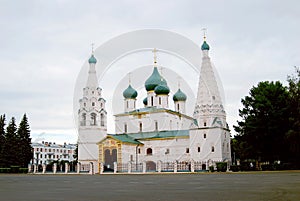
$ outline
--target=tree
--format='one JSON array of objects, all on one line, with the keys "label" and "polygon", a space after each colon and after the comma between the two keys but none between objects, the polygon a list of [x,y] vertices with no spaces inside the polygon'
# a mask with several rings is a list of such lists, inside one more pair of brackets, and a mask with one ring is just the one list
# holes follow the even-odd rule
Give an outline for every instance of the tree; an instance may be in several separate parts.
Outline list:
[{"label": "tree", "polygon": [[0,115],[0,167],[5,167],[4,149],[5,141],[5,115]]},{"label": "tree", "polygon": [[296,67],[295,66],[296,75],[288,76],[287,80],[289,85],[288,87],[289,91],[289,102],[290,108],[289,125],[289,129],[286,134],[286,140],[288,141],[290,154],[289,157],[291,161],[295,163],[295,162],[297,162],[299,167],[300,149],[300,69]]},{"label": "tree", "polygon": [[4,145],[4,159],[6,163],[6,167],[9,167],[13,165],[17,165],[19,164],[18,157],[18,144],[17,133],[17,129],[14,116],[12,117],[6,129],[6,133],[5,137],[6,141]]},{"label": "tree", "polygon": [[19,165],[23,167],[26,167],[32,158],[31,137],[30,139],[30,130],[27,117],[25,113],[19,125],[17,133],[18,135],[18,140],[19,148],[18,146],[19,152]]},{"label": "tree", "polygon": [[239,144],[238,147],[243,148],[242,153],[238,153],[246,159],[253,159],[266,161],[283,160],[287,154],[287,143],[285,143],[285,133],[287,132],[289,123],[288,119],[289,115],[288,99],[289,95],[286,87],[283,86],[279,81],[275,82],[271,82],[265,81],[266,82],[261,82],[250,90],[250,95],[242,99],[243,109],[239,110],[239,116],[243,119],[238,122],[238,126],[234,126],[235,130],[238,134],[237,139]]}]

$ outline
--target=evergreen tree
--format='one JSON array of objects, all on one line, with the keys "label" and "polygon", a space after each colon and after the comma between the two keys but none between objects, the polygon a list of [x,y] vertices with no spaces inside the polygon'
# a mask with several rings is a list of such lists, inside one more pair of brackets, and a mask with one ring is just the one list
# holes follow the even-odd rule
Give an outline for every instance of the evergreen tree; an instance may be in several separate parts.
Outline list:
[{"label": "evergreen tree", "polygon": [[18,137],[18,141],[19,147],[18,146],[19,154],[19,165],[23,167],[27,167],[28,164],[32,158],[31,137],[30,139],[30,130],[27,117],[25,113],[19,125],[17,133]]},{"label": "evergreen tree", "polygon": [[13,165],[17,165],[19,164],[18,155],[19,155],[18,150],[18,144],[17,129],[14,116],[12,118],[8,125],[6,129],[6,134],[5,136],[6,142],[4,146],[4,156],[6,164],[5,163],[6,167],[9,167]]},{"label": "evergreen tree", "polygon": [[250,91],[250,95],[242,99],[243,109],[239,110],[239,115],[242,119],[234,129],[239,133],[236,139],[240,142],[238,146],[243,153],[239,155],[245,157],[244,159],[253,159],[266,161],[283,160],[287,157],[287,143],[285,143],[285,133],[287,132],[289,123],[288,119],[289,115],[288,98],[288,93],[287,88],[283,86],[280,82],[260,82],[257,87],[253,87]]},{"label": "evergreen tree", "polygon": [[0,167],[5,167],[4,149],[5,141],[5,115],[0,115]]}]

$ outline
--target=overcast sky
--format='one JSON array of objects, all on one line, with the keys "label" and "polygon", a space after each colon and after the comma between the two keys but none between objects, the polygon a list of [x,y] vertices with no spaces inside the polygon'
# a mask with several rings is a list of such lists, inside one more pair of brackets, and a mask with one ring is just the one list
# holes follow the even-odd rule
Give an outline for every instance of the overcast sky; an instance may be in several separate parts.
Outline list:
[{"label": "overcast sky", "polygon": [[77,137],[73,117],[73,98],[75,82],[81,68],[91,54],[91,43],[95,43],[96,48],[108,40],[121,34],[135,30],[152,28],[172,31],[184,35],[200,45],[202,41],[202,28],[207,28],[207,40],[211,47],[210,55],[222,81],[226,100],[227,118],[231,128],[238,119],[238,110],[241,106],[240,100],[248,94],[250,88],[259,82],[268,80],[272,81],[279,80],[286,84],[287,75],[294,73],[294,66],[300,66],[300,3],[296,0],[277,1],[275,0],[227,1],[173,0],[156,1],[128,0],[121,1],[77,0],[54,0],[50,1],[26,0],[0,0],[0,114],[6,114],[8,120],[13,116],[19,120],[25,112],[28,116],[34,141],[42,140],[76,143]]}]

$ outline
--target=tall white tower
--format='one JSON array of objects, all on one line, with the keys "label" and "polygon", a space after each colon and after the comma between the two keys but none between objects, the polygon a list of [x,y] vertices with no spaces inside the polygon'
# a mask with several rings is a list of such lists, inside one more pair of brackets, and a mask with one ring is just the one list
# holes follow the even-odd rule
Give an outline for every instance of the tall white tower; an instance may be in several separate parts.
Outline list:
[{"label": "tall white tower", "polygon": [[193,116],[195,120],[190,132],[190,139],[191,155],[194,161],[206,161],[210,160],[215,161],[231,161],[230,146],[230,135],[226,120],[226,113],[225,113],[218,86],[215,73],[208,53],[210,48],[204,37],[204,41],[201,47],[202,51],[202,60],[196,104]]},{"label": "tall white tower", "polygon": [[98,81],[95,66],[97,61],[93,54],[92,54],[88,61],[89,63],[89,67],[87,83],[85,88],[83,88],[83,98],[79,100],[80,106],[78,113],[78,134],[79,132],[78,141],[78,160],[81,164],[82,170],[90,168],[90,163],[92,163],[94,172],[98,172],[98,146],[95,144],[107,136],[107,113],[105,109],[105,100],[103,99],[101,94],[102,90],[98,85]]}]

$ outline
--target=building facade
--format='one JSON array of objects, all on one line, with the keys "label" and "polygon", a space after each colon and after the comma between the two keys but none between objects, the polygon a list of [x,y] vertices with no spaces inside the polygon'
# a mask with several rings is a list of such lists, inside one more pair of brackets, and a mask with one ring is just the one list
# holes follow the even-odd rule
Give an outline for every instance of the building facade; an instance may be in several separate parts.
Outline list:
[{"label": "building facade", "polygon": [[[148,170],[153,171],[157,171],[158,165],[176,162],[177,163],[188,164],[196,162],[203,164],[200,169],[206,169],[215,162],[220,161],[227,162],[231,162],[230,143],[230,134],[226,120],[226,116],[220,94],[215,75],[209,55],[209,46],[205,39],[201,47],[202,51],[202,59],[196,103],[193,116],[187,115],[185,110],[187,97],[185,93],[179,88],[173,95],[171,100],[170,90],[167,82],[159,72],[157,68],[156,51],[154,48],[154,58],[153,71],[149,78],[145,81],[145,88],[148,96],[143,99],[144,108],[136,108],[137,92],[131,84],[123,91],[124,103],[124,112],[119,114],[115,114],[115,134],[106,134],[106,130],[95,127],[89,127],[89,130],[80,124],[79,127],[79,139],[82,145],[86,144],[81,140],[93,135],[93,140],[88,142],[97,142],[97,153],[95,153],[96,148],[87,149],[93,153],[93,161],[97,160],[98,167],[95,167],[95,172],[103,171],[102,167],[106,170],[110,170],[118,168],[125,164],[130,164],[138,170],[142,162],[146,164]],[[81,99],[80,104],[79,116],[80,120],[85,119],[81,114],[87,114]],[[169,100],[174,102],[174,108],[169,108]],[[79,152],[84,150],[85,148],[79,146]],[[101,108],[94,111],[100,114]],[[90,61],[94,56],[89,59],[91,69],[92,66]],[[97,87],[95,82],[92,89]],[[86,101],[92,98],[87,96]],[[102,98],[98,96],[98,101]]]},{"label": "building facade", "polygon": [[46,142],[42,141],[42,143],[35,143],[37,142],[32,143],[33,155],[32,164],[35,165],[41,165],[45,164],[47,165],[57,161],[66,161],[71,162],[75,160],[75,153],[76,145],[74,144],[68,144],[64,143],[63,145],[56,144],[55,142]]}]

